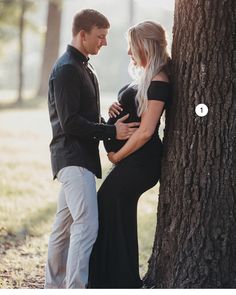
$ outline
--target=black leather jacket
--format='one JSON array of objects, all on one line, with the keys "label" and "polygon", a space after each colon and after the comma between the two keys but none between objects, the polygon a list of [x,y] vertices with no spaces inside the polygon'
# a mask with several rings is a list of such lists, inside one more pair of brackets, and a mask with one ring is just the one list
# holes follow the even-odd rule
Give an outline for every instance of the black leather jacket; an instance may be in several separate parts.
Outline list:
[{"label": "black leather jacket", "polygon": [[86,168],[92,172],[101,179],[101,167],[98,148],[99,140],[105,140],[114,139],[116,135],[116,130],[114,126],[101,123],[100,113],[99,92],[98,83],[96,77],[90,64],[88,64],[88,59],[74,47],[68,45],[67,50],[57,61],[54,66],[49,81],[49,86],[48,105],[53,137],[50,146],[53,177],[55,178],[59,170],[67,166],[80,166]]}]

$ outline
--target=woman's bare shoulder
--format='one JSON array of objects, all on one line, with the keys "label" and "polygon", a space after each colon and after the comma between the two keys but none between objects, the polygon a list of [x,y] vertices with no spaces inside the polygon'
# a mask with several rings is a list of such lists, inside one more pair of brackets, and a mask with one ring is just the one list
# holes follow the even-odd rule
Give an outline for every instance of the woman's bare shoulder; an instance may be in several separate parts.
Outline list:
[{"label": "woman's bare shoulder", "polygon": [[166,73],[162,71],[160,72],[155,76],[153,77],[152,81],[158,81],[169,82],[169,79]]}]

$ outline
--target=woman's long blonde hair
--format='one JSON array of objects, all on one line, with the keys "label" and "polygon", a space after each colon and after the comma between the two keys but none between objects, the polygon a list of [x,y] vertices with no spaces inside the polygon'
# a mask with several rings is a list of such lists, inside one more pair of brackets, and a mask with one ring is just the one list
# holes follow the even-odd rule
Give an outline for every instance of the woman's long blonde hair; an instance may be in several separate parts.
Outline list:
[{"label": "woman's long blonde hair", "polygon": [[[131,76],[134,78],[133,85],[136,84],[138,89],[136,97],[137,113],[139,117],[146,110],[147,106],[147,91],[152,80],[162,69],[168,62],[170,58],[167,49],[167,44],[165,31],[161,25],[153,21],[144,21],[132,27],[128,30],[127,34],[128,40],[132,54],[137,63],[137,66],[135,66],[131,63],[129,68]],[[146,63],[145,68],[141,66],[144,59]]]}]

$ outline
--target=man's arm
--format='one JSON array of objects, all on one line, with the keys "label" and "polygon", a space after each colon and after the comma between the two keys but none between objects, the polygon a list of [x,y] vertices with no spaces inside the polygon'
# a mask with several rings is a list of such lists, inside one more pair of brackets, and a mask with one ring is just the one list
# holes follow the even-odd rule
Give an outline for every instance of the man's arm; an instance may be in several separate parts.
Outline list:
[{"label": "man's arm", "polygon": [[104,140],[117,138],[118,139],[127,139],[127,137],[134,132],[133,126],[137,126],[137,124],[135,123],[124,124],[123,121],[118,122],[116,126],[112,125],[95,123],[90,121],[85,118],[80,114],[81,106],[81,81],[78,77],[77,72],[73,65],[64,65],[59,69],[53,82],[54,92],[56,107],[62,129],[67,133],[78,137],[82,139],[97,140]]}]

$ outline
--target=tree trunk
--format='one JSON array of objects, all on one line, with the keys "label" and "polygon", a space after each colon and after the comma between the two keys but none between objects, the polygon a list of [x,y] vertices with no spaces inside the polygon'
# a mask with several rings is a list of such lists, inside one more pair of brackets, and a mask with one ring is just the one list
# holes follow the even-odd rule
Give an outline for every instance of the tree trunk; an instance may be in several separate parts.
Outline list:
[{"label": "tree trunk", "polygon": [[[162,164],[162,170],[156,232],[152,255],[149,261],[149,268],[145,278],[146,284],[164,288],[236,288],[236,111],[236,2],[232,0],[217,0],[213,1],[203,0],[190,1],[186,0],[177,0],[175,6],[172,53],[173,63],[173,103],[166,115],[166,124],[164,140],[164,154]],[[199,117],[195,112],[195,106],[201,103],[207,104],[209,111],[205,117]]]},{"label": "tree trunk", "polygon": [[18,73],[19,71],[18,77],[19,81],[18,82],[18,92],[17,103],[21,103],[22,101],[23,82],[23,67],[24,49],[24,42],[23,38],[24,34],[24,17],[26,8],[26,4],[25,0],[21,0],[21,4],[20,10],[21,8],[19,23],[19,56]]},{"label": "tree trunk", "polygon": [[134,19],[135,9],[135,5],[134,0],[129,0],[128,3],[129,8],[128,6],[129,16],[129,26],[133,26],[134,24]]},{"label": "tree trunk", "polygon": [[49,0],[48,7],[47,31],[46,33],[45,44],[42,63],[41,75],[40,84],[37,96],[44,96],[47,94],[48,86],[48,81],[51,70],[52,67],[58,57],[59,52],[60,38],[61,15],[61,10],[62,0]]}]

